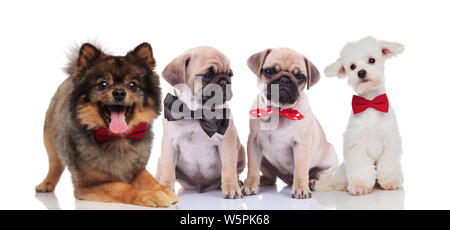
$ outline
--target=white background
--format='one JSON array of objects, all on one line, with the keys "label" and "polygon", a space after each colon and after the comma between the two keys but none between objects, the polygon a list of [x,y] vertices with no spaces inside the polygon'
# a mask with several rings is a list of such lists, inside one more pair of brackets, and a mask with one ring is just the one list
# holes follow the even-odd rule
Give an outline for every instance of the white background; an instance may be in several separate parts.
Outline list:
[{"label": "white background", "polygon": [[[74,43],[96,39],[113,54],[122,55],[145,40],[152,45],[158,65],[156,71],[160,73],[166,64],[187,49],[201,45],[209,45],[218,48],[230,59],[234,75],[233,85],[234,97],[230,103],[241,141],[245,145],[248,133],[248,110],[257,93],[256,78],[247,67],[246,60],[252,54],[270,47],[290,47],[307,56],[321,71],[338,57],[340,49],[348,42],[370,35],[384,40],[401,42],[406,48],[404,53],[386,62],[386,82],[388,96],[396,111],[404,146],[403,162],[405,178],[404,190],[395,192],[376,191],[371,195],[359,198],[336,192],[324,194],[314,193],[312,200],[298,201],[288,198],[289,189],[280,184],[275,188],[264,189],[262,194],[237,201],[222,200],[219,192],[200,194],[181,192],[179,208],[215,208],[248,209],[254,208],[299,209],[373,208],[450,209],[449,188],[449,111],[448,107],[450,35],[448,31],[450,3],[446,1],[278,1],[120,1],[7,1],[0,2],[0,73],[1,77],[0,150],[0,209],[87,208],[132,208],[130,207],[75,201],[69,173],[65,171],[55,194],[34,197],[34,186],[41,182],[47,171],[47,156],[42,139],[44,116],[51,98],[57,87],[67,76],[62,69],[67,60],[65,54]],[[342,136],[351,110],[350,101],[353,92],[344,80],[323,78],[308,92],[313,110],[342,161]],[[148,168],[154,174],[160,153],[161,118],[154,122],[155,141]],[[164,94],[168,91],[168,84],[162,79]],[[240,177],[245,180],[246,172]]]}]

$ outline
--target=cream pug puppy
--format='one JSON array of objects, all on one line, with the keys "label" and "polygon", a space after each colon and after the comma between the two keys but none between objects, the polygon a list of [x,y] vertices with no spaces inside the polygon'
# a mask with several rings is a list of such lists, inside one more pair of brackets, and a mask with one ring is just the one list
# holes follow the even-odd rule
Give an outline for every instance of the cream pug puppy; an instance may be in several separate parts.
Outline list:
[{"label": "cream pug puppy", "polygon": [[173,86],[173,91],[167,95],[164,101],[164,111],[162,149],[161,157],[159,161],[157,177],[160,183],[173,190],[176,179],[185,189],[195,189],[200,192],[213,189],[222,188],[224,198],[241,198],[242,194],[238,176],[243,170],[245,166],[245,150],[241,144],[229,110],[226,101],[231,100],[231,81],[232,73],[228,59],[218,50],[211,47],[203,46],[188,50],[166,66],[162,73],[163,78]]},{"label": "cream pug puppy", "polygon": [[[320,75],[316,67],[306,58],[292,49],[286,48],[279,48],[275,49],[268,49],[253,55],[248,59],[248,67],[258,76],[258,85],[261,91],[254,103],[251,111],[250,130],[247,147],[248,157],[248,175],[243,188],[244,195],[257,194],[260,185],[266,185],[275,184],[277,177],[292,186],[291,197],[303,199],[312,197],[310,188],[321,175],[330,175],[335,171],[338,161],[334,148],[327,140],[324,132],[311,110],[304,88],[308,89],[319,81]],[[261,178],[259,171],[263,172]]]}]

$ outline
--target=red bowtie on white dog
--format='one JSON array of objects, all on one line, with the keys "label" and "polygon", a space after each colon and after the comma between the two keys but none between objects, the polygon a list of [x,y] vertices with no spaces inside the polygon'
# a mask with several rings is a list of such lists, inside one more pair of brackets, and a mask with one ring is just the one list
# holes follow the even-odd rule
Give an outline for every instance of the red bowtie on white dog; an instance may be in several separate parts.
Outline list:
[{"label": "red bowtie on white dog", "polygon": [[404,48],[402,44],[383,41],[379,41],[372,37],[368,37],[356,42],[348,43],[342,50],[337,61],[326,68],[325,73],[328,77],[335,76],[342,78],[348,77],[348,82],[357,94],[353,99],[353,110],[346,130],[344,134],[344,161],[334,176],[320,178],[315,187],[316,191],[337,190],[346,190],[355,195],[365,195],[371,192],[377,182],[381,189],[389,190],[398,189],[402,186],[403,180],[400,158],[402,153],[401,140],[395,114],[385,94],[384,61],[403,52]]}]

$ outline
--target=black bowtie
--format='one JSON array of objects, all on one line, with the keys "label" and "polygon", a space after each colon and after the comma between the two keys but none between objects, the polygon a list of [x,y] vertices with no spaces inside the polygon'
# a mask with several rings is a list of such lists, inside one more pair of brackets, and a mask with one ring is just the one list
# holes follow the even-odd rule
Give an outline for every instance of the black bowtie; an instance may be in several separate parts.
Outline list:
[{"label": "black bowtie", "polygon": [[[168,93],[164,100],[164,117],[169,121],[174,121],[186,119],[194,119],[199,120],[202,129],[210,138],[216,133],[223,135],[227,129],[229,124],[229,116],[230,112],[228,108],[214,109],[200,109],[193,111],[189,110],[186,104],[182,102],[179,98],[169,93]],[[180,104],[178,108],[173,108],[173,104],[176,102]]]}]

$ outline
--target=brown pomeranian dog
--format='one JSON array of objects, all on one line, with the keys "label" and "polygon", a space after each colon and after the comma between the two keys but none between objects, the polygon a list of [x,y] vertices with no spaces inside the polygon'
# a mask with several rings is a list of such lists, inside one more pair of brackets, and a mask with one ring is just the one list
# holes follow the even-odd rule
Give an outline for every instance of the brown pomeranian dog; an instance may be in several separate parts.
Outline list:
[{"label": "brown pomeranian dog", "polygon": [[160,185],[145,168],[150,155],[153,136],[151,129],[153,120],[160,114],[161,101],[159,77],[154,71],[155,62],[150,44],[143,43],[123,56],[114,56],[106,54],[99,48],[86,42],[80,48],[78,54],[71,57],[72,61],[66,70],[71,75],[59,87],[51,102],[46,115],[44,130],[44,142],[48,153],[49,163],[49,171],[43,182],[36,187],[36,192],[53,192],[63,170],[67,166],[72,176],[75,198],[83,200],[120,203],[156,207],[166,207],[177,202],[178,198],[175,193]]}]

